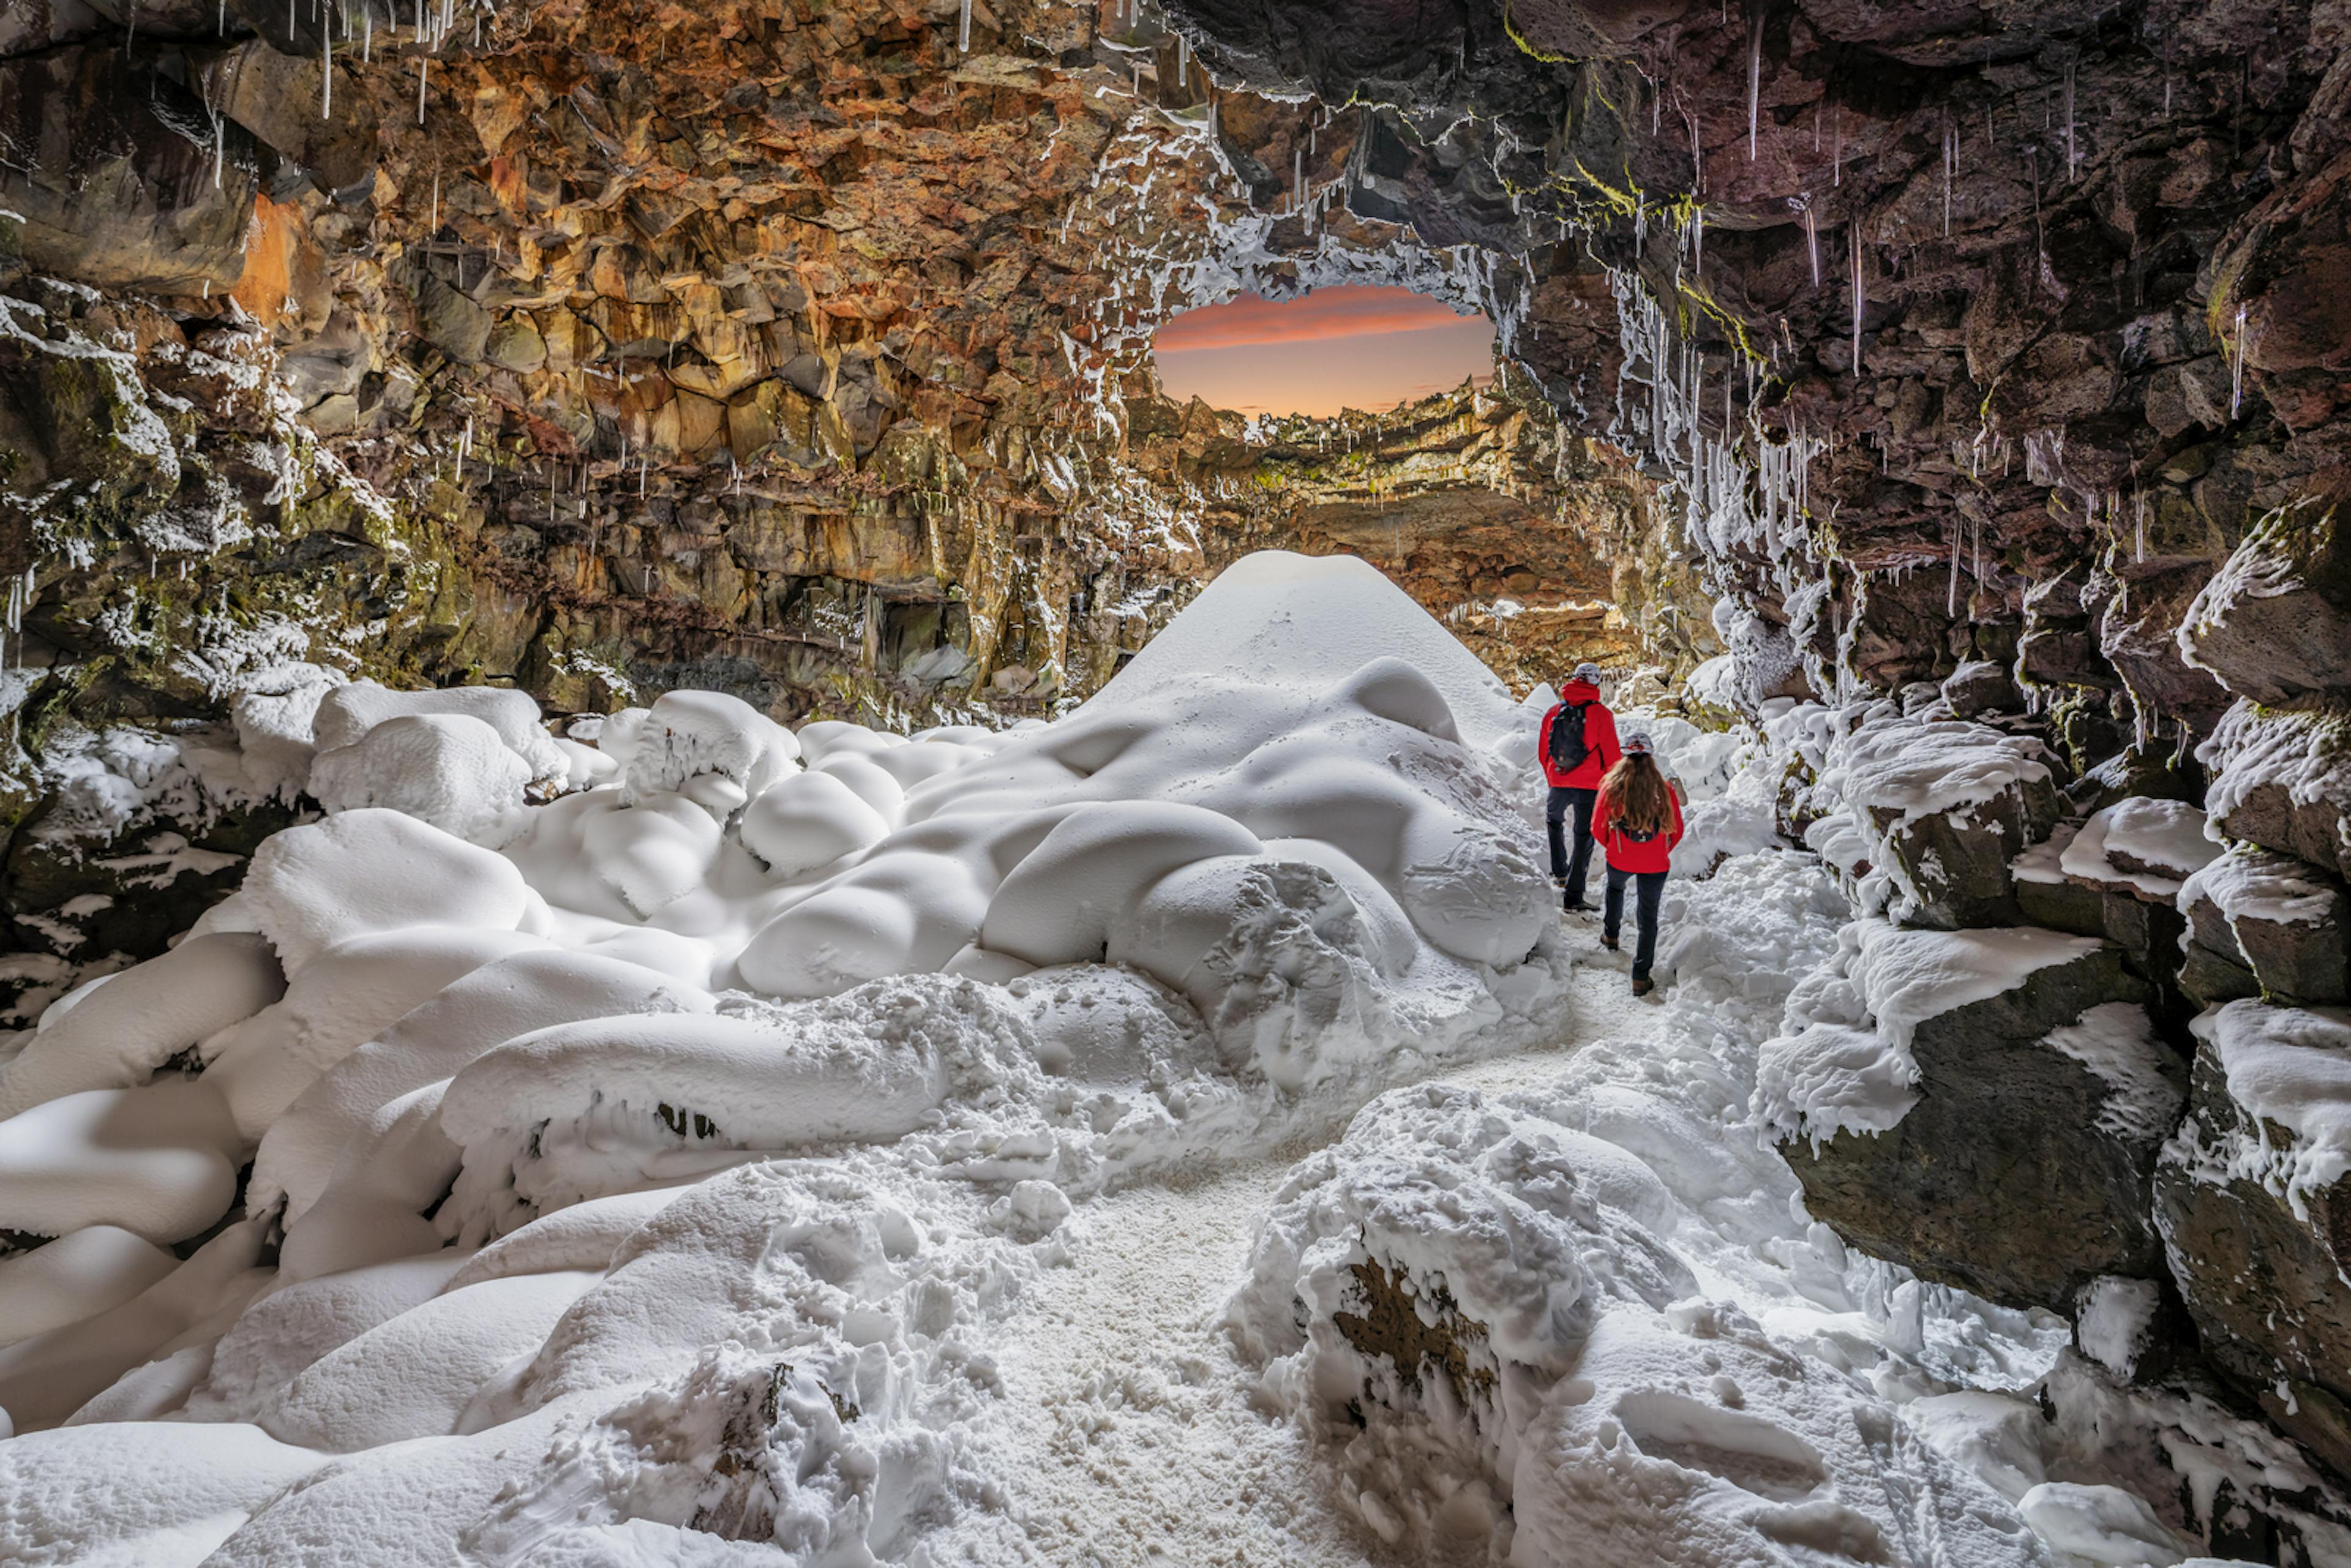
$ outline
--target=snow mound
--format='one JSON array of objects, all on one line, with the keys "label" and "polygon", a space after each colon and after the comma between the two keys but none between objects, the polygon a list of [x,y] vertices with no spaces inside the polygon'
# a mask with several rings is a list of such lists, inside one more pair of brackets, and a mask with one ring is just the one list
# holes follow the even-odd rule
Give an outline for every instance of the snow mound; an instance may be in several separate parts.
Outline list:
[{"label": "snow mound", "polygon": [[[295,682],[255,715],[269,746],[317,745],[308,775],[330,815],[264,842],[240,890],[173,953],[70,998],[0,1072],[0,1226],[67,1239],[0,1277],[39,1329],[0,1354],[0,1401],[19,1427],[162,1415],[249,1425],[303,1448],[360,1457],[525,1420],[566,1391],[590,1396],[611,1431],[654,1432],[648,1378],[683,1389],[811,1375],[868,1411],[890,1403],[860,1359],[874,1326],[838,1322],[790,1376],[712,1354],[753,1260],[710,1272],[704,1321],[680,1307],[676,1257],[654,1269],[679,1353],[664,1359],[634,1307],[630,1238],[695,1192],[781,1160],[920,1171],[971,1224],[973,1270],[999,1270],[1004,1248],[1050,1247],[1085,1194],[1274,1140],[1374,1093],[1399,1064],[1500,1051],[1551,1032],[1567,969],[1540,869],[1531,769],[1464,740],[1515,719],[1499,686],[1425,613],[1359,562],[1243,562],[1123,685],[1056,724],[898,737],[833,721],[794,734],[723,693],[673,692],[557,746],[519,695]],[[892,1531],[890,1508],[846,1478],[817,1532],[829,1541]],[[255,1542],[339,1506],[332,1480],[254,1521]],[[818,1424],[802,1437],[854,1471],[878,1451]],[[911,1230],[883,1225],[873,1270],[903,1270]],[[57,1280],[87,1281],[92,1313],[61,1317]],[[233,1223],[184,1263],[161,1253],[226,1218]],[[771,1222],[742,1210],[721,1246],[748,1246]],[[909,1361],[906,1408],[946,1395]],[[959,1322],[967,1307],[908,1302],[908,1321]],[[593,1377],[579,1370],[600,1322],[611,1325]],[[628,1540],[693,1519],[620,1520]],[[539,784],[587,783],[537,805]]]},{"label": "snow mound", "polygon": [[[1377,660],[1393,659],[1415,670],[1441,699],[1445,714],[1471,745],[1488,746],[1510,725],[1513,704],[1501,682],[1431,618],[1402,613],[1403,592],[1370,564],[1353,557],[1308,557],[1282,551],[1261,551],[1234,562],[1092,700],[1115,706],[1180,684],[1206,669],[1278,668],[1298,681],[1324,685],[1345,679]],[[1432,720],[1425,695],[1409,698]]]},{"label": "snow mound", "polygon": [[276,833],[256,850],[238,897],[290,975],[329,946],[355,936],[419,925],[442,925],[513,930],[525,915],[528,890],[513,863],[413,817],[385,808],[363,808]]},{"label": "snow mound", "polygon": [[309,774],[309,791],[330,814],[378,806],[399,810],[460,838],[492,843],[507,835],[524,803],[524,791],[532,780],[529,767],[486,722],[465,714],[407,714],[373,725],[357,742],[317,756]]},{"label": "snow mound", "polygon": [[481,686],[415,691],[394,691],[371,680],[331,686],[318,698],[313,727],[314,744],[320,757],[360,744],[377,727],[401,718],[427,716],[463,716],[486,725],[528,770],[527,779],[556,779],[567,774],[566,759],[544,727],[537,701],[524,691]]}]

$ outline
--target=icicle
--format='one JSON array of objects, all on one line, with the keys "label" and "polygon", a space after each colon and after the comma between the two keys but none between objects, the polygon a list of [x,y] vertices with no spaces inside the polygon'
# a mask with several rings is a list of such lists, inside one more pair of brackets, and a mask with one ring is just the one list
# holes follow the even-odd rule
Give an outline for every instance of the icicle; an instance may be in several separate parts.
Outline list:
[{"label": "icicle", "polygon": [[1812,285],[1817,288],[1821,281],[1820,251],[1815,212],[1808,201],[1803,211],[1803,221],[1808,246]]},{"label": "icicle", "polygon": [[321,119],[330,119],[332,68],[331,29],[322,27],[322,74]]},{"label": "icicle", "polygon": [[1694,210],[1692,227],[1693,256],[1693,279],[1702,279],[1704,223],[1704,213],[1702,208]]},{"label": "icicle", "polygon": [[1957,619],[1957,595],[1959,573],[1960,548],[1965,524],[1957,523],[1953,529],[1949,553],[1949,565],[1947,591],[1947,618]]},{"label": "icicle", "polygon": [[420,60],[417,119],[419,127],[425,125],[425,111],[427,83],[430,60],[429,57],[422,57]]},{"label": "icicle", "polygon": [[2234,340],[2231,347],[2231,419],[2236,418],[2241,409],[2243,386],[2248,306],[2241,300],[2236,308]]},{"label": "icicle", "polygon": [[371,45],[371,0],[362,7],[362,62],[364,66],[370,62]]},{"label": "icicle", "polygon": [[2069,58],[2064,68],[2064,98],[2065,120],[2064,131],[2067,150],[2068,183],[2074,183],[2077,176],[2078,160],[2075,131],[2075,79],[2076,61]]},{"label": "icicle", "polygon": [[1177,37],[1177,49],[1178,84],[1179,89],[1188,89],[1188,36],[1179,33]]},{"label": "icicle", "polygon": [[427,234],[437,234],[439,226],[438,220],[438,193],[440,182],[440,172],[436,166],[432,193],[431,216]]},{"label": "icicle", "polygon": [[1833,116],[1834,132],[1833,184],[1842,186],[1842,159],[1844,141],[1842,120],[1842,105],[1838,104]]},{"label": "icicle", "polygon": [[1955,122],[1947,118],[1944,129],[1943,146],[1944,156],[1943,181],[1943,234],[1948,239],[1951,231],[1952,193],[1956,156],[1957,132]]},{"label": "icicle", "polygon": [[1757,157],[1761,56],[1764,25],[1763,0],[1748,0],[1748,102],[1749,159],[1751,163]]},{"label": "icicle", "polygon": [[967,53],[969,49],[972,8],[971,0],[961,0],[958,33],[958,51]]},{"label": "icicle", "polygon": [[1865,298],[1864,289],[1864,267],[1860,220],[1855,216],[1851,226],[1852,313],[1851,318],[1854,373],[1857,381],[1863,371],[1862,350],[1862,337]]}]

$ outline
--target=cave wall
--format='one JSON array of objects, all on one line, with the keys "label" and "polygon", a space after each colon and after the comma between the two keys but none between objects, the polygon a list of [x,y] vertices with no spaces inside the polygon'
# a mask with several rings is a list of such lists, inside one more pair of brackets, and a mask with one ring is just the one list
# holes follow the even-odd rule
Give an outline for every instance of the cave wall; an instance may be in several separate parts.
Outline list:
[{"label": "cave wall", "polygon": [[[1891,918],[1934,928],[2034,923],[2092,938],[2114,979],[2052,1005],[2141,1007],[2168,1044],[2172,1120],[2119,1156],[2099,1223],[2137,1240],[2122,1273],[2146,1277],[2168,1389],[2264,1415],[2335,1474],[2351,1473],[2351,1381],[2341,1372],[2351,1302],[2335,1178],[2291,1190],[2269,1166],[2321,1157],[2320,1094],[2262,1097],[2252,1061],[2339,1074],[2345,843],[2351,843],[2351,593],[2340,542],[2351,418],[2351,6],[2336,4],[2045,5],[1566,0],[1359,5],[1346,28],[1309,0],[1172,0],[1213,69],[1238,81],[1377,105],[1383,140],[1348,201],[1435,242],[1475,246],[1525,310],[1514,348],[1571,427],[1610,437],[1660,476],[1740,666],[1742,700],[1817,697],[1839,707],[1834,755],[1903,743],[2048,747],[2067,793],[2030,823],[1986,808],[1912,822],[1902,800],[1850,800],[1862,859],[1816,841],[1858,892],[1889,875],[1917,890]],[[2049,1049],[1955,1015],[1898,1129],[1789,1150],[1815,1210],[1865,1249],[2019,1305],[2053,1302],[2001,1274],[2005,1255],[2090,1214],[2098,1133],[2030,1086]],[[2064,850],[2086,816],[2126,800],[2142,821],[2184,821],[2228,850],[2206,881],[2138,880],[2152,865]],[[2264,1562],[2302,1560],[2267,1502],[2246,1496],[2199,1518],[2213,1542]],[[1795,768],[1782,821],[1795,834],[1817,821],[1809,768]],[[2032,874],[2015,854],[2054,830]]]},{"label": "cave wall", "polygon": [[[1824,691],[1841,669],[1859,691],[1940,677],[1970,655],[2022,663],[2085,760],[2147,734],[2206,736],[2237,694],[2173,636],[2193,598],[2264,516],[2333,493],[2350,437],[2351,304],[2327,280],[2343,277],[2351,10],[2338,4],[2001,7],[1764,3],[1740,7],[1602,3],[1362,8],[1361,26],[1330,28],[1319,5],[1186,0],[1176,5],[1213,66],[1242,81],[1385,105],[1386,156],[1350,200],[1406,224],[1425,239],[1482,246],[1531,307],[1520,353],[1572,420],[1675,472],[1707,546],[1713,583],[1796,639]],[[1766,505],[1761,448],[1802,438],[1827,444],[1802,453],[1806,517],[1768,534],[1726,514]],[[1613,302],[1584,282],[1596,260],[1621,281]],[[1726,454],[1743,469],[1728,486],[1706,471]]]},{"label": "cave wall", "polygon": [[[1263,547],[1367,553],[1525,687],[1588,654],[1674,676],[1717,649],[1706,603],[1667,536],[1653,479],[1560,419],[1542,389],[1516,370],[1402,409],[1264,427],[1160,394],[1149,332],[1176,311],[1252,287],[1277,298],[1323,282],[1399,281],[1510,319],[1508,283],[1482,256],[1339,199],[1394,150],[1378,112],[1218,88],[1157,15],[1123,4],[976,5],[967,40],[956,4],[479,5],[423,13],[380,5],[13,6],[0,31],[0,509],[7,743],[0,748],[0,988],[25,1015],[74,979],[147,953],[235,880],[252,841],[303,808],[298,781],[256,761],[310,664],[399,685],[514,684],[559,714],[643,700],[680,685],[734,691],[788,721],[828,714],[903,724],[1048,714],[1094,689],[1233,557]],[[1568,286],[1606,295],[1596,265]]]}]

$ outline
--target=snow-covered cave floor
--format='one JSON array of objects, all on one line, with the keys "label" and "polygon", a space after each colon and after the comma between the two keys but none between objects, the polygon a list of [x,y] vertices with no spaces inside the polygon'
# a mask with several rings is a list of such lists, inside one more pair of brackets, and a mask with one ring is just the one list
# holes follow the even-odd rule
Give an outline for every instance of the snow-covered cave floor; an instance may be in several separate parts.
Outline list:
[{"label": "snow-covered cave floor", "polygon": [[[1009,1424],[1002,1472],[1015,1479],[1012,1509],[1038,1561],[1089,1568],[1177,1563],[1256,1568],[1335,1568],[1369,1562],[1486,1561],[1483,1533],[1460,1540],[1447,1558],[1432,1558],[1428,1542],[1389,1547],[1342,1502],[1330,1456],[1313,1437],[1264,1406],[1254,1391],[1258,1374],[1237,1355],[1224,1320],[1261,1220],[1298,1159],[1337,1140],[1356,1106],[1324,1125],[1197,1176],[1111,1192],[1087,1205],[1064,1227],[1067,1261],[1035,1277],[1020,1312],[1005,1323],[998,1367]],[[1665,992],[1639,1000],[1629,996],[1625,958],[1600,947],[1596,918],[1565,922],[1576,963],[1560,1030],[1549,1042],[1510,1054],[1437,1067],[1415,1080],[1498,1093],[1548,1084],[1577,1050],[1602,1038],[1639,1045],[1665,1028]]]},{"label": "snow-covered cave floor", "polygon": [[[1854,911],[1819,859],[1778,841],[1775,790],[1818,711],[1744,737],[1660,731],[1691,792],[1693,833],[1667,896],[1659,997],[1636,1002],[1588,920],[1562,923],[1541,878],[1535,719],[1439,627],[1362,563],[1257,557],[1229,571],[1092,704],[1050,727],[893,737],[831,723],[788,733],[726,697],[679,692],[552,744],[517,693],[287,688],[194,767],[247,783],[274,757],[334,814],[271,841],[238,894],[172,954],[76,995],[0,1051],[0,1139],[37,1173],[5,1223],[73,1243],[29,1254],[17,1282],[94,1251],[166,1273],[116,1311],[50,1289],[63,1327],[1,1350],[0,1561],[181,1563],[873,1564],[1158,1563],[1896,1565],[1976,1568],[2178,1562],[2183,1550],[2143,1500],[2178,1490],[2178,1466],[2128,1474],[2047,1431],[2029,1390],[2057,1361],[2066,1326],[1912,1281],[1813,1225],[1754,1110],[1758,1056],[1800,983],[1837,956]],[[246,1214],[181,1269],[124,1224],[179,1241],[210,1223],[250,1158]],[[141,1116],[169,1166],[90,1141],[91,1108]],[[204,1147],[184,1149],[188,1107],[209,1108]],[[561,775],[561,798],[529,808],[523,786]],[[162,1071],[203,1042],[201,1077]]]}]

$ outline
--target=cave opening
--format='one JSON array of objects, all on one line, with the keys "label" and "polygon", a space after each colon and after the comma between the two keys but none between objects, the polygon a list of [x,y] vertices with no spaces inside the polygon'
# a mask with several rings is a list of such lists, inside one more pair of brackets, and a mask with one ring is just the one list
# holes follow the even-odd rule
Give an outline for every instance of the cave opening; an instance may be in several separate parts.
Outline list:
[{"label": "cave opening", "polygon": [[1393,286],[1341,284],[1306,290],[1290,298],[1271,299],[1254,293],[1179,312],[1153,333],[1154,360],[1164,391],[1177,402],[1201,401],[1261,420],[1335,419],[1348,411],[1384,411],[1466,385],[1489,386],[1494,379],[1495,329],[1486,315]]},{"label": "cave opening", "polygon": [[[101,0],[0,5],[0,1559],[68,1551],[152,1563],[708,1557],[1281,1563],[1783,1561],[2351,1564],[2351,68],[2340,0],[2121,0],[2100,7],[1636,0]],[[1635,929],[1599,915],[1550,830],[1623,758],[1562,756],[1554,682],[1596,661],[1618,750],[1648,735],[1655,814],[1602,850]]]}]

